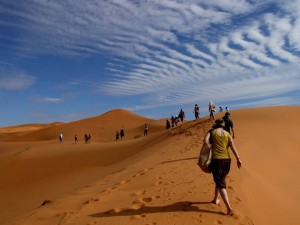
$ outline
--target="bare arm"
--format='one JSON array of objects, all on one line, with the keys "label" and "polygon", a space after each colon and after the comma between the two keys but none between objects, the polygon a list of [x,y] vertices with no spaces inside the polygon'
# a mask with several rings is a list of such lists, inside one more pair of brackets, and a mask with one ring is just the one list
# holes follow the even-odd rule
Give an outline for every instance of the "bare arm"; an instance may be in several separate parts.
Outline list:
[{"label": "bare arm", "polygon": [[229,146],[234,154],[236,158],[237,162],[238,169],[239,168],[240,168],[242,164],[242,163],[239,156],[237,149],[234,144],[233,141],[233,139],[230,135],[229,138],[230,136],[229,141]]},{"label": "bare arm", "polygon": [[235,136],[234,129],[235,128],[231,127],[232,137],[234,140]]},{"label": "bare arm", "polygon": [[208,132],[205,137],[203,141],[203,143],[207,143],[205,144],[210,145],[209,138],[210,140],[210,132]]}]

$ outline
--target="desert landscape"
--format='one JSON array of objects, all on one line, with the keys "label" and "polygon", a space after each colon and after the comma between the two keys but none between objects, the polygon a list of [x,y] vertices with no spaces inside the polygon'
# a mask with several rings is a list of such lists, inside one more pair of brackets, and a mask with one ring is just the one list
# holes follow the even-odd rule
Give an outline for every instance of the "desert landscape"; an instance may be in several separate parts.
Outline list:
[{"label": "desert landscape", "polygon": [[[219,205],[210,204],[214,194],[214,183],[211,175],[201,171],[197,164],[200,149],[202,145],[204,136],[211,127],[214,121],[200,115],[200,119],[189,121],[167,130],[165,126],[166,118],[155,120],[143,117],[122,109],[113,110],[98,116],[68,123],[32,124],[0,128],[0,224],[7,225],[114,225],[118,224],[171,225],[193,224],[228,225],[298,225],[300,220],[298,204],[300,200],[300,183],[296,178],[300,175],[299,153],[300,139],[299,116],[300,106],[280,106],[232,110],[231,115],[235,130],[235,144],[238,149],[243,164],[241,169],[237,168],[233,154],[230,174],[227,178],[229,198],[235,214],[231,216],[226,215],[226,208],[222,200]],[[115,132],[124,128],[125,134],[123,140],[115,141]],[[146,122],[149,126],[149,134],[144,137],[142,128]],[[85,144],[83,136],[91,133],[91,143]],[[215,113],[216,118],[222,118],[225,113]],[[59,133],[63,133],[63,142],[59,142]],[[75,133],[78,137],[78,143],[73,142]]]}]

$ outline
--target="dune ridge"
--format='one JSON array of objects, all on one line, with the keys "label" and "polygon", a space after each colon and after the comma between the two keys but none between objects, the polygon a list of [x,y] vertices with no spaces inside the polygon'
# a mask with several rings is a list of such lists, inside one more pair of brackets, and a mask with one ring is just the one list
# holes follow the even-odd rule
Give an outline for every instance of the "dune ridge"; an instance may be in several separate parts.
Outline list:
[{"label": "dune ridge", "polygon": [[[179,126],[165,131],[165,119],[157,121],[133,116],[132,126],[127,111],[118,111],[118,115],[124,115],[124,126],[133,134],[123,141],[115,142],[113,137],[109,143],[110,134],[107,135],[107,142],[95,141],[90,144],[79,143],[75,145],[71,139],[61,143],[56,140],[44,141],[0,142],[0,196],[3,201],[0,202],[0,219],[7,224],[32,225],[61,224],[59,225],[104,224],[227,224],[261,225],[298,224],[300,217],[297,205],[299,201],[299,183],[295,178],[300,172],[298,147],[300,143],[298,123],[299,105],[288,107],[271,107],[237,110],[232,112],[236,133],[235,143],[240,153],[243,164],[242,170],[238,170],[233,159],[231,171],[227,179],[229,197],[235,212],[235,216],[225,216],[225,207],[222,201],[219,206],[208,203],[213,199],[214,185],[211,175],[203,173],[196,165],[200,147],[204,136],[213,123],[206,117],[193,121],[189,121]],[[145,120],[155,127],[147,137],[132,138],[135,133],[140,133]],[[106,126],[113,130],[120,125],[120,120],[114,124],[112,119]],[[68,124],[72,131],[74,127],[86,124],[81,121]],[[223,117],[222,113],[216,114],[216,118]],[[44,129],[33,132],[45,132]],[[111,113],[104,115],[110,118]]]},{"label": "dune ridge", "polygon": [[[10,129],[15,132],[7,136],[2,135],[2,141],[18,142],[27,141],[57,141],[60,133],[62,133],[65,141],[73,141],[75,133],[77,135],[80,141],[84,141],[84,134],[91,134],[93,141],[109,142],[115,140],[115,134],[117,130],[124,129],[126,137],[132,139],[136,135],[141,135],[143,131],[143,124],[154,122],[155,120],[143,117],[123,109],[115,109],[98,116],[67,123],[58,123],[48,124],[41,126],[28,125],[24,126],[17,126],[10,128],[0,128],[0,132]],[[31,127],[36,127],[36,129],[31,129]],[[15,131],[19,130],[19,132]]]}]

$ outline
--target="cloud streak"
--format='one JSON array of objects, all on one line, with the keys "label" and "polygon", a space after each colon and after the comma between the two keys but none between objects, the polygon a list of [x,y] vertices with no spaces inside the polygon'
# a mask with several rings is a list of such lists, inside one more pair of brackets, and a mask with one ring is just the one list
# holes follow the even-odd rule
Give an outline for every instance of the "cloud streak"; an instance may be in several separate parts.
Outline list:
[{"label": "cloud streak", "polygon": [[[299,90],[299,74],[287,68],[298,69],[300,44],[300,24],[299,1],[256,1],[238,0],[226,1],[218,0],[214,1],[204,0],[169,1],[165,0],[153,1],[108,0],[90,1],[81,0],[49,1],[32,0],[23,3],[1,1],[1,7],[8,9],[2,17],[3,22],[0,26],[15,27],[22,31],[22,35],[14,40],[21,53],[31,55],[54,55],[74,57],[83,57],[106,56],[110,62],[106,66],[105,82],[101,82],[104,77],[98,77],[89,82],[83,82],[82,86],[96,90],[106,95],[121,96],[146,96],[138,108],[146,108],[166,104],[190,103],[201,98],[227,101],[252,97],[268,97],[294,90]],[[35,83],[36,78],[32,76],[21,75],[10,78],[0,78],[0,88],[14,90],[27,88]],[[44,98],[44,102],[58,102],[62,99]],[[12,17],[16,20],[5,19]]]},{"label": "cloud streak", "polygon": [[0,89],[15,91],[16,90],[22,90],[26,89],[35,84],[35,83],[37,79],[35,76],[27,75],[23,73],[18,73],[16,74],[3,75],[1,76],[0,74]]}]

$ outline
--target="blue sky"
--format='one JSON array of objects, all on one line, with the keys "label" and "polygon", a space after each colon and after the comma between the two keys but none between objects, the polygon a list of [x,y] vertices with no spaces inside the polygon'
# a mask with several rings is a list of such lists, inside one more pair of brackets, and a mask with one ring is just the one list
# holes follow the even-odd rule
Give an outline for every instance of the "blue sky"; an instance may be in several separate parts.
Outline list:
[{"label": "blue sky", "polygon": [[279,105],[300,105],[300,0],[287,1],[221,0],[66,0],[0,0],[0,127],[31,123],[67,122],[98,115],[112,109],[123,108],[141,115],[157,119],[171,116],[179,112],[181,108],[186,112],[187,119],[193,119],[192,111],[195,103],[200,106],[201,116],[207,115],[208,102],[212,100],[218,106],[227,106],[231,109]]}]

